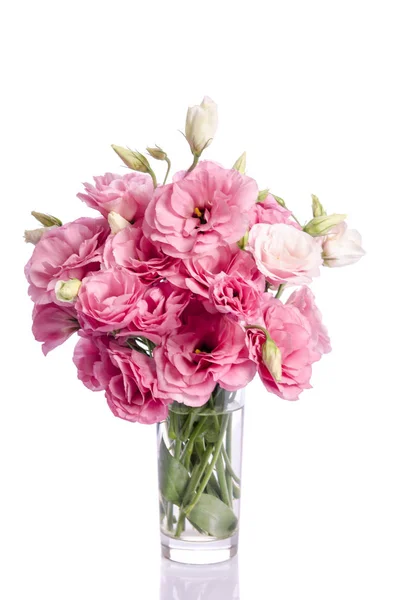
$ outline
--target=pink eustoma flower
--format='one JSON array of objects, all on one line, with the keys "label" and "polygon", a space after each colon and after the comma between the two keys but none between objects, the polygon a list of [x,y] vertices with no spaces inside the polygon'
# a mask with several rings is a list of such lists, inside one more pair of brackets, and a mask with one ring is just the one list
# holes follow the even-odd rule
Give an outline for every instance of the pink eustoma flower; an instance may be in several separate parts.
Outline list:
[{"label": "pink eustoma flower", "polygon": [[330,341],[326,327],[322,324],[322,316],[318,308],[315,303],[315,298],[313,292],[306,286],[303,287],[293,292],[287,301],[287,305],[289,305],[297,307],[301,314],[304,315],[309,322],[311,327],[312,337],[312,342],[314,349],[318,351],[320,355],[331,352],[331,346]]},{"label": "pink eustoma flower", "polygon": [[61,307],[54,303],[48,304],[35,304],[33,311],[33,320],[32,331],[36,341],[43,342],[42,349],[44,355],[63,343],[75,332],[80,328],[77,318],[76,312],[73,306],[65,303]]},{"label": "pink eustoma flower", "polygon": [[59,227],[55,227],[46,233],[35,247],[31,258],[25,267],[25,273],[30,285],[29,293],[33,301],[40,304],[46,304],[52,302],[57,303],[54,290],[58,280],[67,280],[72,278],[83,279],[88,273],[99,270],[102,262],[104,243],[110,231],[108,224],[103,218],[82,218]]},{"label": "pink eustoma flower", "polygon": [[158,187],[146,211],[143,226],[144,235],[159,245],[164,253],[178,258],[212,253],[221,243],[236,243],[246,232],[248,225],[248,212],[257,199],[258,188],[254,180],[232,169],[225,169],[211,162],[202,162],[193,171],[174,183]]},{"label": "pink eustoma flower", "polygon": [[254,377],[256,370],[255,362],[250,361],[245,343],[245,333],[239,325],[223,315],[200,314],[187,317],[187,324],[183,326],[174,334],[166,338],[154,351],[154,358],[157,366],[158,386],[159,393],[190,406],[200,406],[206,403],[217,384],[229,391],[234,391],[243,387]]},{"label": "pink eustoma flower", "polygon": [[218,274],[209,289],[209,300],[218,312],[227,314],[234,319],[239,321],[250,322],[254,321],[259,316],[261,309],[261,298],[263,294],[259,291],[257,286],[250,281],[237,274],[237,275]]},{"label": "pink eustoma flower", "polygon": [[106,389],[106,396],[108,404],[114,415],[128,421],[150,424],[166,420],[168,413],[168,405],[173,399],[163,394],[161,399],[157,393],[157,386],[156,367],[153,359],[142,353],[120,346],[114,342],[109,344],[109,357],[113,365],[117,369],[117,373],[111,377]]},{"label": "pink eustoma flower", "polygon": [[137,274],[144,283],[150,283],[161,278],[166,278],[172,281],[181,279],[180,270],[180,260],[164,254],[159,247],[144,236],[141,227],[132,226],[126,227],[116,234],[109,236],[105,245],[104,254],[104,263],[107,268],[123,268],[132,271]]},{"label": "pink eustoma flower", "polygon": [[313,334],[312,326],[304,314],[294,304],[285,304],[267,293],[263,315],[263,319],[260,324],[267,329],[280,351],[282,360],[282,373],[281,380],[276,383],[263,361],[262,354],[263,346],[266,342],[266,334],[260,329],[252,328],[247,331],[247,342],[252,360],[256,361],[260,377],[267,390],[287,400],[297,400],[302,390],[311,388],[310,381],[312,373],[312,364],[321,358],[320,347],[316,338]]},{"label": "pink eustoma flower", "polygon": [[85,202],[88,206],[97,210],[106,218],[112,210],[124,218],[129,221],[140,219],[143,217],[146,208],[153,195],[153,182],[150,176],[143,173],[129,172],[123,175],[119,175],[111,173],[107,173],[103,176],[93,177],[95,185],[89,183],[85,183],[85,193],[81,193],[77,194],[78,198]]},{"label": "pink eustoma flower", "polygon": [[128,332],[132,335],[142,335],[148,338],[156,344],[160,343],[161,337],[176,329],[181,325],[180,316],[187,305],[191,297],[191,293],[176,287],[167,281],[162,281],[146,288],[145,292],[140,299],[138,299],[133,313],[131,322],[128,327]]},{"label": "pink eustoma flower", "polygon": [[131,322],[138,299],[142,297],[145,288],[137,276],[131,272],[119,270],[107,270],[95,273],[85,278],[82,283],[75,306],[80,322],[84,330],[92,330],[98,332],[110,332],[122,330]]},{"label": "pink eustoma flower", "polygon": [[110,360],[108,351],[111,338],[107,335],[99,335],[93,336],[88,334],[81,329],[79,333],[80,338],[75,347],[73,357],[73,361],[77,368],[79,378],[87,388],[93,391],[104,391],[113,376],[119,373]]},{"label": "pink eustoma flower", "polygon": [[276,200],[272,194],[268,194],[262,202],[257,202],[251,209],[249,213],[249,226],[250,228],[259,223],[270,224],[283,223],[294,227],[298,229],[301,229],[297,222],[292,219],[292,212],[280,205]]}]

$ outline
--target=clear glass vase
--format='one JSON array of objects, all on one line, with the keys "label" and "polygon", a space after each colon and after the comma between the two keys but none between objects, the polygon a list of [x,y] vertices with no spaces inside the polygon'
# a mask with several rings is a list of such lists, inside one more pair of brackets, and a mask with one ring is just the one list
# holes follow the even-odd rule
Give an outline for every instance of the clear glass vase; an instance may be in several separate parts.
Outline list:
[{"label": "clear glass vase", "polygon": [[244,390],[229,392],[217,386],[206,405],[194,408],[178,403],[171,404],[168,419],[158,425],[158,461],[162,556],[178,562],[190,564],[212,564],[227,560],[237,554],[241,487],[241,470],[244,403]]}]

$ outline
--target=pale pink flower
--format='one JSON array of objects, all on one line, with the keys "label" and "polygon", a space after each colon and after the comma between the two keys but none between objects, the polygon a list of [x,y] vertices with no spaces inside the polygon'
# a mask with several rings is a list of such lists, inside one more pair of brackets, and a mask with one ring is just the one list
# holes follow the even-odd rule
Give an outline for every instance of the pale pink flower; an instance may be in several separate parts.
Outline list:
[{"label": "pale pink flower", "polygon": [[356,263],[365,253],[362,247],[362,241],[361,236],[358,231],[348,229],[345,221],[334,227],[329,234],[322,239],[322,243],[324,264],[329,267],[340,267]]},{"label": "pale pink flower", "polygon": [[306,317],[311,327],[312,335],[312,344],[314,349],[321,355],[331,351],[330,341],[327,330],[322,322],[322,316],[315,303],[315,298],[313,293],[306,285],[298,290],[294,291],[287,301],[287,305],[291,305],[297,307],[301,314]]},{"label": "pale pink flower", "polygon": [[166,420],[168,412],[168,405],[174,399],[163,394],[161,399],[157,393],[157,386],[156,367],[153,359],[140,352],[123,347],[112,341],[109,346],[109,358],[113,365],[117,369],[117,373],[112,376],[106,388],[106,396],[108,404],[114,415],[129,421],[150,424]]},{"label": "pale pink flower", "polygon": [[319,275],[322,262],[321,253],[321,246],[307,233],[283,223],[273,225],[263,224],[256,224],[250,230],[247,250],[251,252],[255,259],[257,267],[271,284],[276,285],[287,283],[297,285],[310,282],[314,276]]},{"label": "pale pink flower", "polygon": [[298,229],[301,229],[297,222],[292,219],[292,212],[279,204],[278,203],[272,194],[268,194],[264,200],[255,204],[251,209],[249,213],[249,226],[250,228],[259,223],[270,224],[283,223],[294,227]]},{"label": "pale pink flower", "polygon": [[253,328],[247,331],[247,341],[251,359],[257,363],[259,375],[267,390],[287,400],[297,400],[302,391],[311,387],[310,382],[312,371],[312,363],[318,360],[321,356],[318,345],[318,339],[313,338],[313,331],[310,323],[297,307],[290,304],[285,304],[266,293],[266,301],[263,314],[263,320],[257,324],[266,328],[281,353],[282,365],[281,379],[277,383],[270,373],[263,360],[263,346],[266,342],[266,335],[262,330]]},{"label": "pale pink flower", "polygon": [[111,173],[107,173],[103,176],[94,177],[95,186],[89,183],[85,183],[85,193],[80,193],[76,196],[83,201],[90,207],[99,211],[103,216],[107,218],[109,213],[113,211],[129,221],[136,220],[142,218],[146,208],[153,195],[153,182],[151,177],[144,173],[128,172],[123,175],[119,175]]},{"label": "pale pink flower", "polygon": [[42,349],[44,355],[63,343],[75,332],[80,328],[75,309],[71,306],[67,305],[59,306],[53,302],[49,304],[35,304],[33,311],[33,320],[32,331],[36,341],[43,342]]},{"label": "pale pink flower", "polygon": [[125,228],[116,234],[109,236],[105,245],[104,254],[104,263],[107,268],[123,268],[132,271],[138,275],[144,283],[150,283],[161,278],[166,278],[173,282],[181,280],[180,269],[180,260],[164,254],[159,247],[144,236],[141,227],[131,226]]},{"label": "pale pink flower", "polygon": [[57,301],[54,290],[58,280],[66,281],[73,278],[81,280],[89,273],[99,269],[102,262],[103,246],[110,230],[107,222],[102,218],[93,219],[85,217],[59,227],[55,227],[47,232],[35,247],[31,258],[25,268],[25,273],[30,285],[29,294],[35,303],[46,304]]},{"label": "pale pink flower", "polygon": [[144,234],[155,243],[159,243],[163,253],[180,258],[211,253],[220,244],[237,242],[246,232],[248,225],[248,212],[256,201],[258,190],[256,181],[231,169],[225,169],[211,162],[202,162],[189,174],[184,178],[167,185],[158,187],[146,211],[143,226]]},{"label": "pale pink flower", "polygon": [[161,337],[175,330],[181,325],[180,316],[187,305],[191,297],[191,292],[175,287],[169,281],[159,281],[158,283],[148,286],[140,299],[137,300],[131,321],[128,327],[128,332],[132,335],[143,335],[148,338],[156,344],[161,342]]},{"label": "pale pink flower", "polygon": [[239,325],[223,315],[204,313],[187,317],[187,323],[176,332],[165,339],[154,351],[154,358],[157,366],[158,386],[158,393],[190,406],[200,406],[206,403],[217,384],[229,391],[234,391],[243,387],[254,377],[256,370],[255,364],[249,359],[247,348],[245,344],[245,333]]},{"label": "pale pink flower", "polygon": [[80,323],[85,330],[92,330],[98,332],[109,332],[122,330],[131,322],[138,299],[142,297],[145,288],[137,276],[133,273],[121,270],[107,270],[95,273],[85,278],[82,283],[75,306]]},{"label": "pale pink flower", "polygon": [[238,274],[234,275],[218,274],[209,289],[209,297],[210,301],[217,311],[228,315],[239,321],[252,322],[259,316],[261,309],[261,296],[263,295],[253,283]]}]

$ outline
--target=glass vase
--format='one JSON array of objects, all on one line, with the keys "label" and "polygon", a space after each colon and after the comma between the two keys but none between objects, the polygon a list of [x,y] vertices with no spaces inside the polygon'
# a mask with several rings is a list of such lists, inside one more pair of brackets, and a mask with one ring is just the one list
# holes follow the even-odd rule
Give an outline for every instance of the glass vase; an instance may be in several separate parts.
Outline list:
[{"label": "glass vase", "polygon": [[158,425],[158,462],[161,541],[163,556],[177,562],[189,564],[212,564],[227,560],[237,554],[241,487],[241,470],[244,404],[244,390],[229,392],[217,386],[206,404],[199,407],[191,407],[178,403],[170,405],[168,419]]}]

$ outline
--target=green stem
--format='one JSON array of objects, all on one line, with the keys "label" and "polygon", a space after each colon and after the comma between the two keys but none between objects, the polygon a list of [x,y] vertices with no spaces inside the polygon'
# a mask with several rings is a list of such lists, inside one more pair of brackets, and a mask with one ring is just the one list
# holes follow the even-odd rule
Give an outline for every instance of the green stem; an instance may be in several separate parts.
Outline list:
[{"label": "green stem", "polygon": [[[232,456],[232,425],[233,425],[232,421],[233,415],[231,414],[230,416],[226,434],[226,452],[222,453],[225,460],[226,465],[226,457],[231,464]],[[233,495],[233,482],[231,474],[228,468],[226,474],[226,480],[228,491],[229,498],[232,505]]]},{"label": "green stem", "polygon": [[216,463],[216,469],[221,492],[222,501],[228,506],[231,507],[231,500],[229,494],[228,483],[226,478],[225,469],[221,453],[220,453]]},{"label": "green stem", "polygon": [[168,166],[163,183],[164,186],[166,182],[171,168],[171,162],[169,158],[167,157],[165,157],[165,161],[166,161]]},{"label": "green stem", "polygon": [[192,165],[189,168],[186,172],[186,174],[190,173],[197,165],[200,157],[198,155],[194,154],[194,157]]},{"label": "green stem", "polygon": [[[168,503],[167,512],[167,527],[168,531],[172,532],[173,528],[173,505],[170,501],[170,503]],[[175,443],[174,456],[178,461],[179,459],[181,448],[181,442],[178,438]]]},{"label": "green stem", "polygon": [[213,455],[211,462],[206,469],[204,477],[198,489],[195,497],[192,503],[191,502],[185,511],[186,515],[190,513],[196,505],[205,489],[210,479],[215,467],[222,449],[224,435],[228,424],[229,415],[225,415],[222,424],[218,440],[214,448]]},{"label": "green stem", "polygon": [[223,447],[222,451],[223,457],[225,461],[226,470],[230,475],[235,482],[239,485],[241,484],[241,480],[240,479],[235,472],[232,466],[232,464],[226,451]]},{"label": "green stem", "polygon": [[183,499],[180,511],[179,517],[175,534],[175,537],[180,537],[183,530],[184,521],[186,516],[186,512],[183,507],[186,503],[187,504],[194,495],[207,467],[209,459],[213,451],[213,447],[209,446],[205,452],[201,460],[200,464],[196,464],[192,471],[191,479],[189,483]]},{"label": "green stem", "polygon": [[184,450],[183,463],[188,470],[191,457],[193,450],[194,444],[197,438],[203,431],[206,425],[207,416],[203,416],[196,425]]},{"label": "green stem", "polygon": [[275,296],[276,299],[280,298],[282,294],[286,284],[281,284],[279,287]]}]

